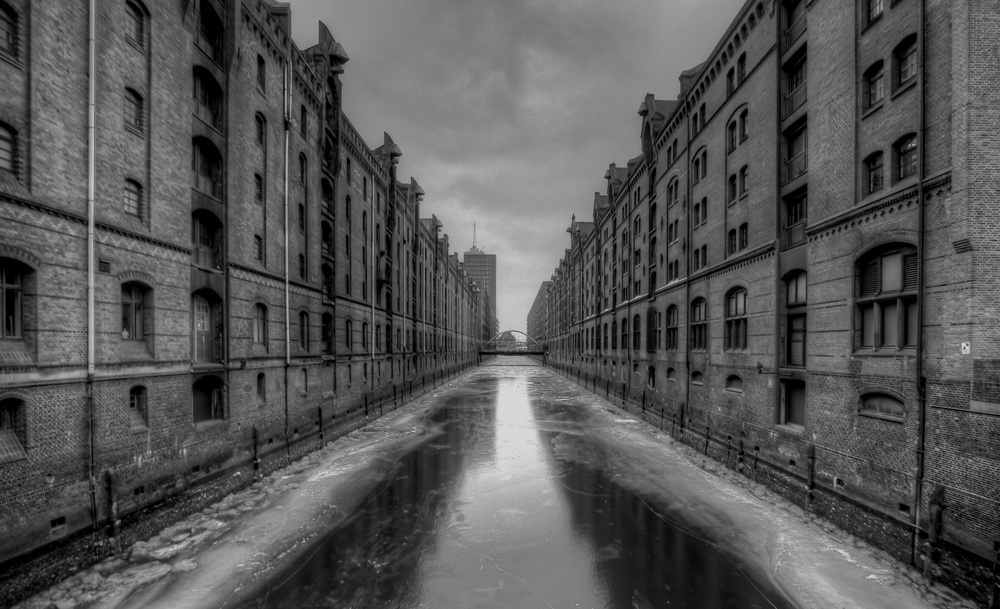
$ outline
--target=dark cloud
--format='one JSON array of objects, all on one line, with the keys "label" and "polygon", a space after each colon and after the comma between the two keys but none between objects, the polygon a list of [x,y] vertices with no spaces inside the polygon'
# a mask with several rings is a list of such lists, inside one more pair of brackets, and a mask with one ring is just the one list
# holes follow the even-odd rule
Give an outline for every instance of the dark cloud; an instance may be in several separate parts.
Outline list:
[{"label": "dark cloud", "polygon": [[474,222],[480,247],[498,255],[498,314],[504,328],[524,329],[526,315],[541,281],[548,279],[567,246],[570,216],[589,221],[594,191],[604,190],[603,175],[610,162],[621,164],[639,153],[637,108],[648,91],[663,99],[676,98],[679,72],[704,60],[741,5],[739,0],[619,0],[615,2],[573,0],[292,0],[294,38],[301,49],[316,43],[317,21],[322,20],[351,57],[343,77],[346,114],[370,145],[380,145],[382,131],[388,131],[404,152],[399,175],[413,175],[428,193],[422,211],[436,214],[444,223],[453,249],[461,253],[471,246]]}]

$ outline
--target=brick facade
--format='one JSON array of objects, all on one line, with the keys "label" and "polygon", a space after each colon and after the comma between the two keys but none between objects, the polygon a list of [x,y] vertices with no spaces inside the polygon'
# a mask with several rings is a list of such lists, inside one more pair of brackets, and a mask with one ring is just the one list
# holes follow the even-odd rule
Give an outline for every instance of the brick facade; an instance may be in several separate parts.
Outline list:
[{"label": "brick facade", "polygon": [[398,404],[414,388],[475,361],[484,308],[435,218],[420,219],[421,187],[396,175],[400,150],[388,135],[372,150],[340,111],[341,75],[348,56],[322,23],[319,45],[300,51],[289,37],[290,9],[266,1],[163,3],[96,0],[95,147],[88,148],[88,2],[44,4],[4,0],[15,18],[15,46],[0,49],[0,127],[13,136],[13,163],[0,167],[0,262],[4,275],[4,330],[0,338],[0,508],[8,517],[0,526],[0,564],[106,523],[114,505],[119,518],[224,471],[315,448],[308,438],[336,437],[378,414],[376,402]]},{"label": "brick facade", "polygon": [[997,155],[993,149],[999,106],[991,61],[996,55],[1000,10],[987,2],[884,2],[873,16],[860,1],[853,12],[834,2],[748,0],[705,63],[683,73],[676,102],[646,97],[641,107],[643,154],[606,172],[607,191],[595,194],[592,223],[572,221],[570,245],[546,289],[545,333],[554,365],[711,454],[906,561],[929,565],[929,571],[980,600],[989,596],[988,567],[1000,538],[1000,409],[997,306]]}]

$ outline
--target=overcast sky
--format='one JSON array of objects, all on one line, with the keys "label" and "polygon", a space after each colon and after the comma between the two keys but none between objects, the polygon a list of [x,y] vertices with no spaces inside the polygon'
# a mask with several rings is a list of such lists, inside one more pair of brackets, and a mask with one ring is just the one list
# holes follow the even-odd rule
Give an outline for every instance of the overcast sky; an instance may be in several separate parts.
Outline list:
[{"label": "overcast sky", "polygon": [[426,218],[435,213],[442,222],[452,250],[461,254],[472,246],[475,222],[478,248],[497,255],[500,329],[525,330],[527,313],[542,281],[548,280],[570,242],[566,230],[575,212],[578,220],[590,221],[594,192],[606,190],[603,175],[611,161],[621,165],[641,152],[639,107],[647,91],[659,99],[677,99],[679,72],[704,61],[744,2],[741,0],[336,0],[291,0],[294,41],[303,50],[318,42],[318,21],[323,21],[350,57],[342,76],[345,113],[372,149],[382,144],[382,131],[388,132],[403,152],[398,171],[400,181],[412,175],[426,192],[421,211]]}]

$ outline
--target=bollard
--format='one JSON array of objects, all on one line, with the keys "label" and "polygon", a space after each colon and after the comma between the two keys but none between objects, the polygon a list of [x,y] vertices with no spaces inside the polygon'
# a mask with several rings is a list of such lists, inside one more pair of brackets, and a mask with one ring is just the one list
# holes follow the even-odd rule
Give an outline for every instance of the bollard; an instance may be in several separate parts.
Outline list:
[{"label": "bollard", "polygon": [[324,437],[323,414],[322,407],[318,405],[317,410],[317,414],[318,416],[317,423],[319,427],[319,437],[321,447],[324,443]]},{"label": "bollard", "polygon": [[728,466],[728,460],[730,455],[731,447],[731,435],[727,435],[726,454],[724,463]]},{"label": "bollard", "polygon": [[744,457],[745,453],[743,440],[742,437],[739,441],[739,450],[737,460],[737,470],[742,473],[743,469]]},{"label": "bollard", "polygon": [[253,468],[255,472],[259,471],[260,464],[259,453],[259,433],[255,424],[252,428],[252,436]]},{"label": "bollard", "polygon": [[753,465],[754,475],[754,479],[756,483],[757,480],[757,466],[759,457],[760,449],[759,445],[755,445],[754,448],[755,453]]},{"label": "bollard", "polygon": [[709,443],[710,435],[710,431],[709,426],[706,425],[705,432],[704,449],[703,451],[706,456],[707,452]]}]

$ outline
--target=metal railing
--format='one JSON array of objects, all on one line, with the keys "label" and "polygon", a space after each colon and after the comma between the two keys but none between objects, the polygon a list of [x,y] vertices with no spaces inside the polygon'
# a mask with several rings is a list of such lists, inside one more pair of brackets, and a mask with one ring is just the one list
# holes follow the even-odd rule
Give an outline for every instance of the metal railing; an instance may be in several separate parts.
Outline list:
[{"label": "metal railing", "polygon": [[786,94],[783,101],[784,109],[783,118],[786,118],[801,106],[804,104],[807,99],[807,86],[804,82],[795,89]]},{"label": "metal railing", "polygon": [[787,27],[783,36],[783,50],[787,50],[806,30],[806,18],[804,12],[798,19]]},{"label": "metal railing", "polygon": [[782,183],[786,184],[790,182],[806,172],[808,168],[808,156],[807,151],[804,151],[796,156],[786,160],[784,163],[784,174]]},{"label": "metal railing", "polygon": [[805,234],[806,221],[802,220],[784,229],[783,242],[783,248],[786,249],[799,245],[806,241],[806,232]]}]

